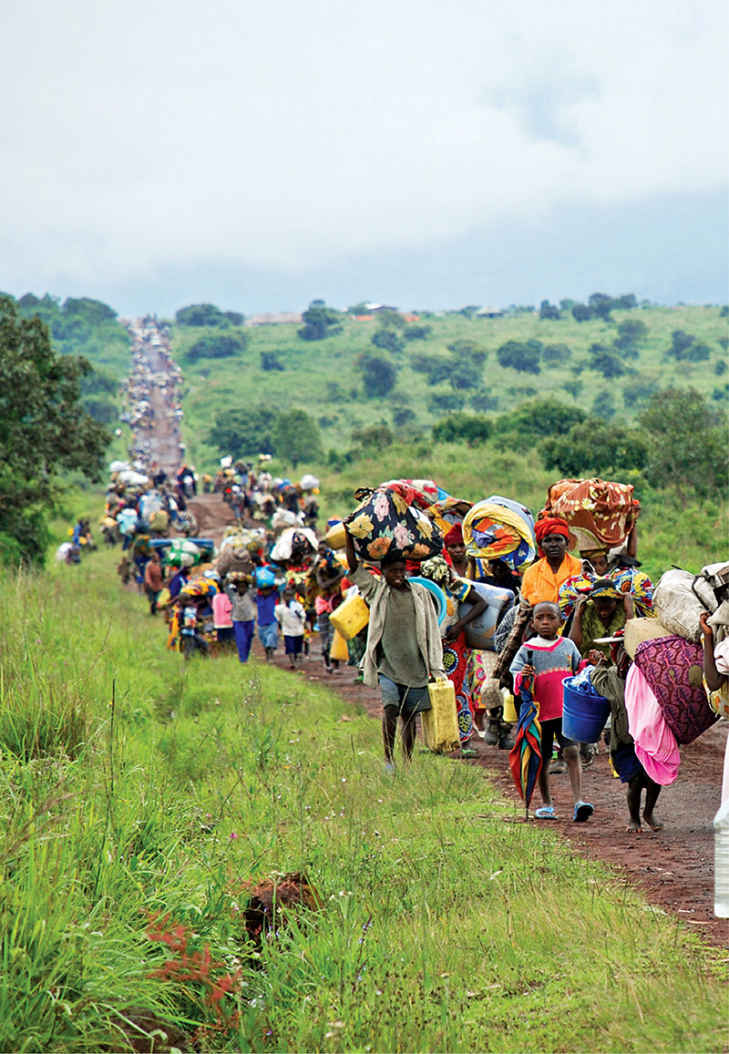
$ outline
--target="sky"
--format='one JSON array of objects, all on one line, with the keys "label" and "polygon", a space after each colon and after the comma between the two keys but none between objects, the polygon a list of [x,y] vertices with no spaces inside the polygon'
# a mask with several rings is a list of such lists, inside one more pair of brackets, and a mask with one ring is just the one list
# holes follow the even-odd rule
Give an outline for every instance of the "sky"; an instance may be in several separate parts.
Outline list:
[{"label": "sky", "polygon": [[153,311],[165,315],[190,302],[208,301],[247,313],[301,309],[317,296],[341,308],[368,298],[408,309],[510,304],[626,291],[661,302],[724,302],[727,298],[727,179],[726,4],[721,0],[692,4],[663,0],[564,0],[497,4],[490,0],[371,0],[367,5],[271,0],[265,5],[229,0],[124,0],[27,1],[12,6],[6,1],[0,83],[3,186],[0,205],[0,290],[98,297],[125,314]]}]

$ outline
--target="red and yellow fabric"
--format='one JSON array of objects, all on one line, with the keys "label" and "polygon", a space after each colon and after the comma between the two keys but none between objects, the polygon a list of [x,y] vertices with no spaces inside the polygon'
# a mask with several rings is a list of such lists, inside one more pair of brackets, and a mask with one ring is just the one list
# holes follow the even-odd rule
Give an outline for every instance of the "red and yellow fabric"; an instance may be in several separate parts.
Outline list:
[{"label": "red and yellow fabric", "polygon": [[633,496],[634,489],[633,485],[603,480],[597,477],[588,479],[563,479],[552,485],[548,491],[546,504],[540,516],[559,516],[565,519],[580,551],[617,547],[623,543],[629,534],[638,516],[640,504]]}]

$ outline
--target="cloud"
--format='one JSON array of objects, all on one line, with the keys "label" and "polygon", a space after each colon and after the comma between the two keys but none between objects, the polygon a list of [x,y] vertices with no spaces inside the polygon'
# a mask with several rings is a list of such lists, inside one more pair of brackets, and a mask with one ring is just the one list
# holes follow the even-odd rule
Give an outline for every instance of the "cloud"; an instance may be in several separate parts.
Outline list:
[{"label": "cloud", "polygon": [[324,2],[244,5],[228,0],[157,0],[115,5],[79,0],[69,8],[38,0],[16,8],[6,21],[7,58],[0,73],[5,165],[0,263],[4,273],[36,286],[80,279],[112,281],[153,274],[183,258],[300,272],[352,254],[413,247],[513,217],[538,219],[556,208],[636,202],[652,195],[712,192],[725,180],[724,6],[712,0],[695,9],[665,0],[603,4],[570,0],[551,6],[529,0],[510,10],[465,0],[448,11],[434,0],[376,0],[356,8]]}]

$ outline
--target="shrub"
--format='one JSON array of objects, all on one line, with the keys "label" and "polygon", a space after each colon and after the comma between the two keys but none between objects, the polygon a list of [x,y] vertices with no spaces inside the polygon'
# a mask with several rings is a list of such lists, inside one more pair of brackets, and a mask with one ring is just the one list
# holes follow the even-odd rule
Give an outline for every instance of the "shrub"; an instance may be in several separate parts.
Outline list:
[{"label": "shrub", "polygon": [[639,469],[647,463],[648,445],[644,436],[637,430],[627,428],[592,417],[573,427],[567,434],[543,440],[539,448],[546,469],[559,471],[565,477],[588,476]]},{"label": "shrub", "polygon": [[377,347],[396,353],[402,352],[405,347],[405,342],[398,332],[394,329],[386,328],[381,328],[374,333],[371,339],[371,343]]},{"label": "shrub", "polygon": [[729,367],[726,360],[722,358],[717,360],[714,364],[714,371],[716,375],[720,376],[727,372],[727,370]]},{"label": "shrub", "polygon": [[363,381],[366,395],[371,398],[385,395],[394,387],[397,377],[397,371],[394,365],[387,359],[368,353],[363,353],[358,357],[357,364],[362,373]]},{"label": "shrub", "polygon": [[426,340],[432,332],[432,326],[425,324],[421,324],[419,325],[411,325],[406,327],[403,332],[404,338],[409,341],[416,340]]},{"label": "shrub", "polygon": [[261,362],[261,366],[264,371],[284,371],[285,367],[278,357],[277,352],[267,351],[263,351],[260,356]]},{"label": "shrub", "polygon": [[501,366],[514,369],[523,372],[537,373],[542,372],[539,363],[540,351],[526,343],[510,340],[500,346],[497,350],[497,358]]},{"label": "shrub", "polygon": [[545,363],[556,364],[567,361],[571,356],[571,350],[566,343],[557,343],[555,344],[548,344],[544,346],[542,353],[542,357]]},{"label": "shrub", "polygon": [[462,412],[450,414],[435,425],[433,429],[433,436],[436,441],[443,442],[456,442],[462,440],[472,446],[486,442],[491,434],[491,423],[486,417]]},{"label": "shrub", "polygon": [[230,333],[232,334],[205,335],[195,342],[186,352],[186,359],[190,362],[194,362],[202,358],[216,358],[233,357],[245,351],[248,344],[247,335],[243,333]]},{"label": "shrub", "polygon": [[499,400],[498,396],[492,395],[485,391],[479,391],[470,396],[469,403],[474,410],[484,412],[498,409],[499,405]]},{"label": "shrub", "polygon": [[175,315],[175,320],[179,326],[200,326],[225,327],[229,325],[230,321],[222,310],[212,304],[202,303],[187,306],[178,310]]}]

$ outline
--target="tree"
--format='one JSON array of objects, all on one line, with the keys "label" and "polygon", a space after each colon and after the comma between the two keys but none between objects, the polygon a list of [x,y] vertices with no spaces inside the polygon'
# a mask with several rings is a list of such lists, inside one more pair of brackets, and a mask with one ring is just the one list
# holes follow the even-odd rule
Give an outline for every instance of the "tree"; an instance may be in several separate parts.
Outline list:
[{"label": "tree", "polygon": [[216,416],[214,426],[208,434],[207,441],[223,455],[232,455],[234,459],[254,456],[260,453],[275,454],[274,433],[278,415],[276,411],[258,406],[252,409],[234,408],[221,411]]},{"label": "tree", "polygon": [[393,422],[396,427],[400,428],[412,421],[416,420],[416,414],[410,407],[404,406],[395,406],[391,409]]},{"label": "tree", "polygon": [[213,304],[203,303],[190,305],[179,309],[175,315],[175,322],[181,326],[199,326],[222,327],[229,325],[229,321],[224,312]]},{"label": "tree", "polygon": [[248,340],[247,334],[240,332],[227,334],[212,334],[203,336],[188,349],[185,356],[188,361],[193,362],[203,358],[216,358],[231,357],[246,351]]},{"label": "tree", "polygon": [[710,358],[711,350],[707,344],[703,342],[695,342],[686,350],[686,357],[687,361],[694,362],[706,361]]},{"label": "tree", "polygon": [[341,313],[327,306],[323,300],[314,300],[303,314],[302,319],[305,324],[298,332],[299,338],[310,341],[322,340],[341,331]]},{"label": "tree", "polygon": [[416,340],[427,340],[432,331],[432,326],[425,324],[421,324],[419,325],[411,325],[406,327],[403,332],[404,338],[409,341]]},{"label": "tree", "polygon": [[405,347],[405,342],[401,335],[395,329],[383,327],[377,330],[373,335],[370,342],[377,347],[396,353],[402,352]]},{"label": "tree", "polygon": [[99,479],[110,434],[81,407],[81,383],[91,368],[87,361],[77,356],[57,354],[52,347],[47,327],[37,318],[26,320],[21,318],[12,298],[0,298],[0,558],[42,563],[48,541],[47,518],[61,492],[61,475],[79,470],[93,479]]},{"label": "tree", "polygon": [[578,379],[572,379],[562,383],[561,387],[571,395],[575,399],[577,399],[584,385],[582,380]]},{"label": "tree", "polygon": [[482,412],[497,410],[499,406],[499,400],[498,396],[492,395],[485,391],[478,391],[470,396],[469,403],[474,410]]},{"label": "tree", "polygon": [[452,442],[465,441],[470,446],[486,443],[491,434],[492,429],[489,419],[484,416],[462,412],[458,413],[450,413],[435,425],[433,429],[433,438],[439,442]]},{"label": "tree", "polygon": [[558,471],[564,477],[596,476],[641,469],[646,463],[648,452],[647,442],[638,430],[630,429],[595,418],[589,418],[577,425],[564,435],[546,439],[540,445],[539,450],[546,469]]},{"label": "tree", "polygon": [[638,420],[650,439],[650,454],[645,475],[656,485],[674,488],[684,504],[692,493],[705,497],[727,493],[726,448],[726,416],[712,409],[703,396],[694,389],[667,389],[654,395]]},{"label": "tree", "polygon": [[622,351],[632,350],[636,344],[645,339],[648,333],[648,327],[641,319],[627,319],[622,321],[618,325],[618,336],[614,343],[615,347]]},{"label": "tree", "polygon": [[585,420],[586,416],[585,412],[577,406],[564,404],[550,396],[524,403],[503,420],[503,428],[542,438],[555,435],[563,435]]},{"label": "tree", "polygon": [[461,339],[448,344],[447,348],[457,360],[466,360],[474,367],[479,367],[484,363],[487,357],[487,350],[475,341],[467,339]]},{"label": "tree", "polygon": [[623,399],[626,407],[632,407],[638,404],[647,402],[656,391],[658,386],[656,381],[638,379],[632,381],[626,382],[623,387]]},{"label": "tree", "polygon": [[578,323],[589,321],[593,316],[591,309],[586,305],[582,303],[575,303],[572,308],[572,315]]},{"label": "tree", "polygon": [[526,344],[518,341],[510,340],[500,346],[497,350],[497,359],[503,367],[512,368],[519,371],[537,374],[541,372],[539,362],[540,352]]},{"label": "tree", "polygon": [[284,371],[285,367],[279,358],[277,352],[273,351],[262,351],[260,355],[261,367],[264,371]]},{"label": "tree", "polygon": [[607,321],[612,321],[611,316],[611,311],[617,306],[615,300],[606,294],[598,292],[590,295],[588,299],[588,305],[593,315]]},{"label": "tree", "polygon": [[277,456],[291,462],[295,468],[303,460],[319,460],[324,456],[319,429],[315,421],[303,409],[295,408],[279,414],[274,429],[274,445]]},{"label": "tree", "polygon": [[116,319],[117,313],[108,305],[100,301],[90,298],[67,298],[64,302],[62,309],[65,315],[78,317],[91,326],[97,325],[103,322]]},{"label": "tree", "polygon": [[729,365],[725,359],[718,359],[714,364],[714,373],[718,376],[720,376],[727,372],[727,369],[729,369]]},{"label": "tree", "polygon": [[593,401],[592,411],[595,416],[605,420],[608,420],[614,417],[616,412],[614,394],[609,390],[604,390],[597,393]]},{"label": "tree", "polygon": [[542,353],[542,357],[545,363],[556,364],[567,361],[571,356],[571,350],[566,343],[557,343],[555,344],[548,344],[544,346]]},{"label": "tree", "polygon": [[602,374],[605,378],[610,379],[620,376],[626,372],[626,368],[618,355],[613,351],[598,343],[594,343],[590,349],[591,359],[589,364],[591,368]]},{"label": "tree", "polygon": [[384,396],[394,387],[397,377],[397,370],[390,361],[382,357],[365,352],[358,357],[357,364],[362,373],[365,392],[368,397]]},{"label": "tree", "polygon": [[228,310],[223,313],[225,318],[234,326],[242,326],[245,320],[245,316],[239,312]]},{"label": "tree", "polygon": [[561,313],[558,307],[552,305],[548,300],[544,299],[540,305],[539,316],[541,320],[559,320],[561,317]]},{"label": "tree", "polygon": [[366,451],[379,451],[391,446],[394,440],[394,435],[387,425],[383,424],[374,424],[369,426],[353,430],[351,434],[351,439]]},{"label": "tree", "polygon": [[672,331],[672,341],[671,346],[667,353],[668,357],[672,357],[679,361],[688,359],[688,351],[694,344],[696,340],[695,336],[679,329]]}]

